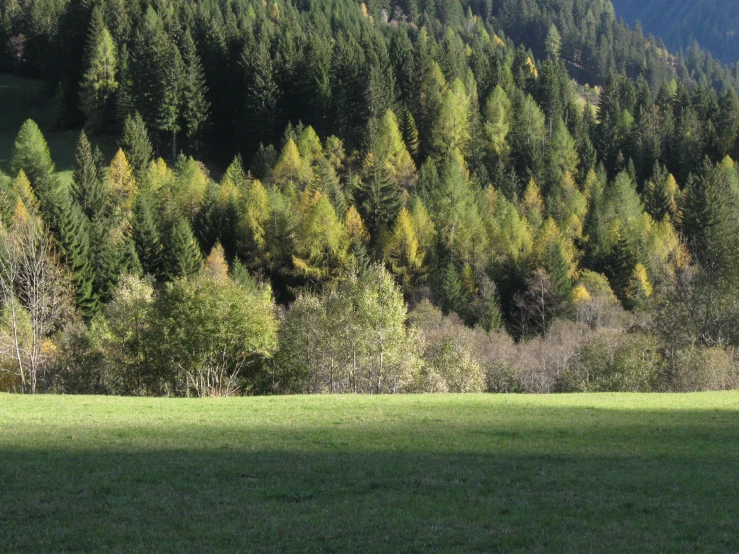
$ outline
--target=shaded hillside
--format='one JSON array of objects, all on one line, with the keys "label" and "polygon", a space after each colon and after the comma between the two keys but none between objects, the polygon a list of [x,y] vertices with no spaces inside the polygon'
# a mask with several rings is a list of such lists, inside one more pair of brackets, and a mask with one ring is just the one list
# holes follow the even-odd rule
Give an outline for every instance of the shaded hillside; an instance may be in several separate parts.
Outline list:
[{"label": "shaded hillside", "polygon": [[739,22],[739,3],[730,0],[612,0],[617,16],[622,17],[631,24],[641,21],[645,33],[650,33],[663,39],[670,50],[688,49],[696,40],[704,50],[710,51],[712,55],[726,63],[736,63],[739,59],[739,38],[736,33]]}]

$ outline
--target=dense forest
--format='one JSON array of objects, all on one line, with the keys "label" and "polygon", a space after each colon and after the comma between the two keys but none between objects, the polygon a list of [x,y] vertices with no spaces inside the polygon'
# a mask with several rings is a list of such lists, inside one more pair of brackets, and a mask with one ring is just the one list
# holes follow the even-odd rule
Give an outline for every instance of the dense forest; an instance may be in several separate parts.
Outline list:
[{"label": "dense forest", "polygon": [[[9,173],[0,177],[0,304],[0,385],[15,390],[130,394],[209,395],[316,392],[699,390],[739,387],[739,366],[733,349],[739,342],[739,168],[738,72],[696,49],[685,59],[617,19],[609,1],[438,0],[356,1],[16,0],[2,4],[3,69],[45,79],[58,128],[82,126],[71,183],[59,179],[41,128],[29,119],[17,133]],[[116,135],[119,149],[111,161],[92,145],[97,134]]]},{"label": "dense forest", "polygon": [[696,42],[702,47],[724,62],[734,64],[739,61],[739,47],[736,28],[739,23],[739,5],[731,0],[612,0],[617,14],[632,24],[640,22],[645,31],[660,37],[671,50],[687,50]]}]

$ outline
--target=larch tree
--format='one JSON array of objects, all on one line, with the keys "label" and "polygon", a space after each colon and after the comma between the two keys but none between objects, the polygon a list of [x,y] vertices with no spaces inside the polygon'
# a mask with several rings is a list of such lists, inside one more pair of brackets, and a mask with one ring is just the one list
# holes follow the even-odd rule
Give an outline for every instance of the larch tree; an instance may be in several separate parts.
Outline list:
[{"label": "larch tree", "polygon": [[11,169],[12,174],[17,175],[22,169],[28,178],[36,194],[42,197],[44,186],[54,172],[55,167],[51,157],[48,145],[38,125],[31,119],[25,121],[17,135],[12,148]]},{"label": "larch tree", "polygon": [[384,259],[393,274],[397,276],[400,281],[403,292],[408,296],[412,293],[423,271],[425,252],[420,246],[411,215],[404,206],[399,214],[392,232],[385,247]]},{"label": "larch tree", "polygon": [[86,127],[91,133],[95,133],[107,130],[115,117],[115,94],[119,84],[116,78],[117,74],[117,60],[115,44],[107,28],[96,23],[94,17],[91,26],[87,49],[87,67],[80,84],[80,93],[81,109],[86,119]]}]

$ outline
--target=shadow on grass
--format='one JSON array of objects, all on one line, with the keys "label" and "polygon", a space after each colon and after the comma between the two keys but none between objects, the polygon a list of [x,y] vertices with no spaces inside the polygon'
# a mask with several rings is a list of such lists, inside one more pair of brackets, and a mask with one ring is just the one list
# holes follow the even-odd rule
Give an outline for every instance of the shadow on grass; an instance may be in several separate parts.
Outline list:
[{"label": "shadow on grass", "polygon": [[736,412],[596,412],[573,408],[558,419],[556,409],[543,418],[457,424],[438,420],[384,425],[342,424],[296,427],[189,424],[184,427],[105,429],[93,437],[99,448],[83,448],[72,439],[68,447],[16,448],[0,445],[0,550],[10,552],[612,552],[739,552],[739,417]]}]

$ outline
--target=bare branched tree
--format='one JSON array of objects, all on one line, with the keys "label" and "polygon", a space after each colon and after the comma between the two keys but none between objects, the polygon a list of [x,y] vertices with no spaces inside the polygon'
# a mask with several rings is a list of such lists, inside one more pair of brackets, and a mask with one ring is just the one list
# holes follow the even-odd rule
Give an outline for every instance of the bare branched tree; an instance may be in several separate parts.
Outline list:
[{"label": "bare branched tree", "polygon": [[47,356],[43,343],[57,327],[70,305],[70,282],[59,261],[53,247],[53,240],[46,229],[31,218],[20,221],[15,221],[11,229],[6,226],[0,227],[0,305],[2,309],[0,317],[0,353],[12,359],[23,392],[32,393],[36,392],[39,371]]}]

